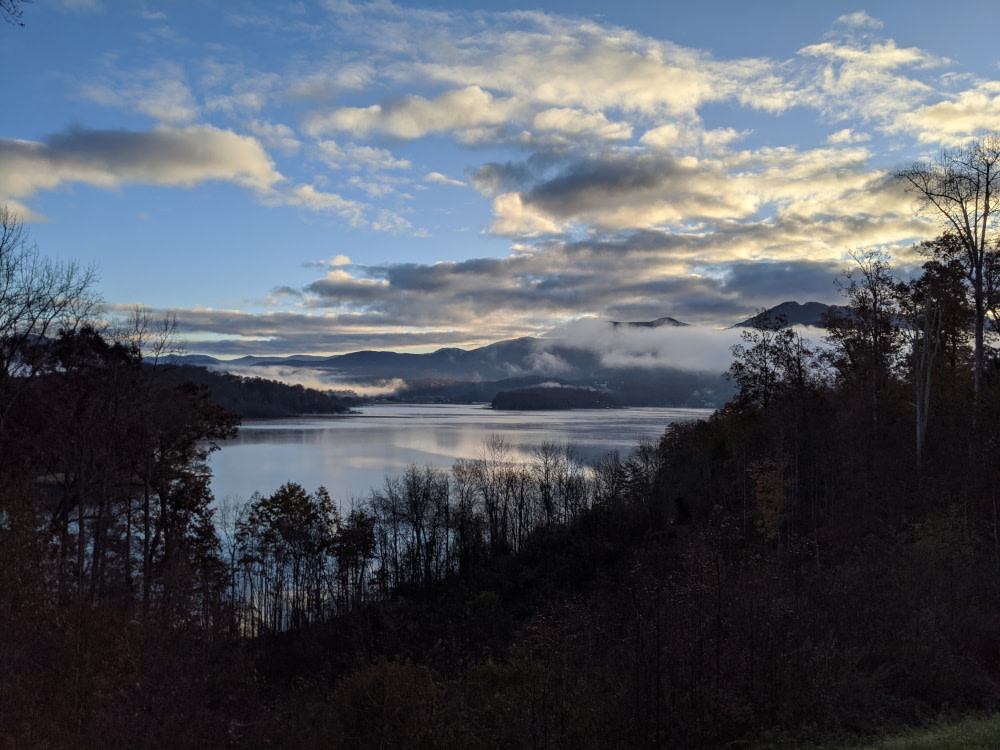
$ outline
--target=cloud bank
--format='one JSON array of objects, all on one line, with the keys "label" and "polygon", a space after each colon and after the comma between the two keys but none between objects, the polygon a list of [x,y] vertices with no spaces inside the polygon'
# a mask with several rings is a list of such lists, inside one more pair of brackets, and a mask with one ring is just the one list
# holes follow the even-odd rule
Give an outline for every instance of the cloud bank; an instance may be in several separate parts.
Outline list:
[{"label": "cloud bank", "polygon": [[[556,329],[584,337],[597,320],[650,320],[667,315],[701,325],[727,325],[785,300],[837,302],[835,280],[858,246],[886,247],[905,265],[913,242],[938,232],[934,222],[914,215],[912,198],[892,178],[892,170],[1000,123],[1000,82],[989,72],[972,75],[941,54],[895,41],[885,23],[861,11],[829,18],[827,32],[780,57],[726,57],[602,20],[534,11],[443,10],[345,1],[328,2],[304,15],[268,5],[226,19],[229,34],[255,34],[262,51],[251,56],[229,38],[177,52],[195,31],[176,18],[155,18],[148,57],[103,57],[77,82],[76,98],[129,117],[129,129],[55,128],[33,140],[0,138],[0,198],[35,219],[45,195],[80,184],[120,193],[140,184],[185,191],[213,182],[239,186],[255,210],[292,209],[297,221],[331,227],[323,262],[249,292],[255,302],[236,309],[173,309],[191,350],[226,355],[468,346]],[[637,366],[660,361],[669,347],[647,338],[604,355]],[[673,331],[657,333],[697,353],[698,336]],[[397,238],[398,247],[371,238],[379,234]]]}]

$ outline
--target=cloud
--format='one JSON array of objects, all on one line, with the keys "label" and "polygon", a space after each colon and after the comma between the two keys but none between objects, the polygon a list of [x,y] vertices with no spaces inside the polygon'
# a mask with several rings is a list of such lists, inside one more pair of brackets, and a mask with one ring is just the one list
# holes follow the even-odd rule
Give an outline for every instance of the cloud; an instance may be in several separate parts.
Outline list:
[{"label": "cloud", "polygon": [[632,135],[632,126],[625,122],[610,122],[603,113],[594,113],[566,107],[543,110],[534,116],[532,124],[535,131],[555,133],[567,137],[579,137],[589,135],[601,140],[616,141],[629,139]]},{"label": "cloud", "polygon": [[322,211],[335,213],[346,219],[351,226],[358,227],[367,225],[364,216],[366,206],[345,198],[337,194],[317,190],[314,185],[300,185],[285,193],[273,193],[271,200],[276,203],[301,207],[314,211]]},{"label": "cloud", "polygon": [[292,128],[283,124],[253,120],[247,123],[248,130],[268,147],[279,151],[286,155],[293,155],[300,152],[302,145]]},{"label": "cloud", "polygon": [[292,100],[309,100],[325,103],[341,92],[362,90],[371,85],[375,78],[375,68],[370,62],[344,61],[330,59],[323,70],[314,70],[293,74],[285,86],[285,95]]},{"label": "cloud", "polygon": [[[79,182],[114,189],[138,183],[187,188],[215,179],[243,185],[258,202],[327,214],[354,229],[414,235],[413,215],[460,215],[454,199],[480,204],[457,221],[480,228],[495,249],[509,237],[508,251],[446,263],[404,262],[374,265],[342,259],[326,263],[310,283],[269,282],[275,302],[296,311],[285,318],[249,316],[234,334],[213,314],[201,334],[234,351],[258,346],[269,351],[389,347],[492,340],[530,333],[575,318],[651,320],[667,314],[694,323],[729,323],[795,295],[834,302],[833,283],[848,250],[865,245],[898,247],[935,231],[914,215],[912,200],[891,177],[894,161],[914,158],[930,144],[950,144],[1000,120],[1000,82],[960,76],[946,59],[883,36],[881,22],[861,10],[835,19],[830,32],[781,59],[722,57],[600,21],[538,12],[437,11],[384,2],[352,4],[330,1],[308,12],[323,33],[282,12],[230,20],[249,25],[245,31],[282,40],[284,55],[271,57],[219,48],[192,62],[131,65],[132,73],[104,72],[83,91],[89,100],[155,119],[161,126],[145,132],[75,130],[37,142],[0,140],[0,191],[24,209],[39,192]],[[637,362],[645,356],[637,344],[618,353]],[[473,187],[477,193],[441,191],[458,185]],[[224,122],[232,129],[197,123],[201,118]],[[368,247],[349,252],[363,260]]]},{"label": "cloud", "polygon": [[82,85],[79,92],[81,97],[99,104],[145,115],[160,123],[171,125],[185,125],[195,120],[200,111],[180,64],[162,59],[155,67],[126,73],[112,72],[106,75],[103,80]]},{"label": "cloud", "polygon": [[[371,206],[318,188],[313,184],[290,185],[256,138],[204,125],[184,128],[161,127],[151,131],[99,130],[72,129],[39,142],[0,139],[0,158],[5,168],[0,174],[0,199],[19,204],[43,190],[54,190],[65,184],[82,183],[108,189],[140,184],[179,188],[191,188],[209,181],[229,182],[247,188],[264,204],[293,206],[312,211],[337,214],[352,226],[392,232],[404,231],[410,227],[410,222],[392,211]],[[33,216],[30,210],[21,215]]]},{"label": "cloud", "polygon": [[980,81],[973,88],[962,91],[947,100],[923,106],[910,112],[900,113],[895,130],[913,133],[921,143],[939,143],[949,146],[964,142],[981,132],[995,130],[1000,120],[1000,81]]},{"label": "cloud", "polygon": [[650,147],[655,148],[668,149],[682,144],[686,139],[677,123],[669,123],[646,131],[641,138],[640,142]]},{"label": "cloud", "polygon": [[796,103],[814,108],[830,120],[835,122],[854,118],[879,123],[884,127],[891,127],[897,117],[919,105],[934,92],[931,86],[916,76],[922,71],[941,66],[945,60],[918,48],[900,48],[891,40],[861,40],[850,37],[843,39],[832,39],[803,47],[798,54],[803,65],[796,88]]},{"label": "cloud", "polygon": [[703,326],[646,328],[632,327],[612,327],[608,321],[592,318],[574,321],[551,331],[543,341],[549,339],[597,354],[604,367],[649,369],[674,368],[689,371],[721,373],[728,368],[732,360],[731,347],[740,341],[740,331]]},{"label": "cloud", "polygon": [[862,28],[881,29],[883,26],[883,22],[872,17],[864,11],[857,11],[852,13],[839,16],[834,23],[855,28]]},{"label": "cloud", "polygon": [[442,173],[434,171],[436,172],[429,172],[423,179],[424,182],[432,184],[456,186],[457,187],[467,187],[467,184],[463,181],[448,177]]},{"label": "cloud", "polygon": [[395,158],[389,150],[370,146],[360,146],[353,143],[343,145],[331,140],[317,141],[320,158],[329,165],[338,169],[344,167],[355,169],[365,169],[371,171],[408,169],[412,166],[409,160]]},{"label": "cloud", "polygon": [[843,145],[866,142],[871,140],[870,134],[866,133],[859,133],[850,128],[844,128],[830,135],[826,140],[827,143],[835,146]]},{"label": "cloud", "polygon": [[623,153],[590,157],[568,165],[560,175],[537,184],[514,199],[509,197],[505,203],[494,203],[495,210],[507,233],[517,232],[519,223],[527,230],[566,221],[572,221],[607,230],[648,228],[704,219],[742,219],[751,215],[759,208],[756,199],[714,166],[691,157],[680,158],[664,155]]},{"label": "cloud", "polygon": [[326,115],[315,115],[306,121],[306,130],[313,135],[336,131],[349,132],[357,136],[364,136],[373,131],[404,139],[414,139],[436,132],[476,128],[485,125],[497,126],[505,121],[516,104],[510,101],[498,101],[488,92],[476,85],[457,90],[448,91],[431,101],[417,95],[411,95],[397,101],[360,108],[340,108]]},{"label": "cloud", "polygon": [[248,188],[260,194],[268,193],[284,180],[268,155],[255,139],[210,126],[193,126],[185,128],[164,127],[149,131],[71,129],[40,142],[0,139],[0,160],[5,164],[0,179],[0,195],[9,198],[29,198],[41,190],[53,190],[66,183],[83,183],[110,189],[129,184],[144,184],[174,187],[190,187],[212,180],[231,182]]},{"label": "cloud", "polygon": [[566,224],[555,221],[543,212],[526,203],[520,194],[512,192],[501,194],[495,198],[492,205],[496,219],[489,229],[496,235],[526,237],[561,234]]},{"label": "cloud", "polygon": [[224,93],[208,92],[205,97],[205,111],[210,112],[221,112],[234,117],[246,115],[256,115],[268,107],[281,83],[281,77],[274,73],[265,73],[244,70],[242,66],[219,65],[210,60],[206,65],[206,70],[203,83],[208,86],[218,86],[230,81],[228,90]]}]

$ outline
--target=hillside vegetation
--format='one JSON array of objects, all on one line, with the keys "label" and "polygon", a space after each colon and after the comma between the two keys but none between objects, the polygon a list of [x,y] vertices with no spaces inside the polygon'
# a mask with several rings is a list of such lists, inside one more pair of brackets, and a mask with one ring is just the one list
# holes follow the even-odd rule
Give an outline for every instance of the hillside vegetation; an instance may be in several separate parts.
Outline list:
[{"label": "hillside vegetation", "polygon": [[273,418],[313,414],[317,415],[343,413],[348,411],[348,406],[334,394],[296,384],[288,384],[263,378],[242,376],[190,365],[178,365],[168,369],[168,376],[180,382],[187,381],[206,387],[213,401],[224,408],[245,418]]}]

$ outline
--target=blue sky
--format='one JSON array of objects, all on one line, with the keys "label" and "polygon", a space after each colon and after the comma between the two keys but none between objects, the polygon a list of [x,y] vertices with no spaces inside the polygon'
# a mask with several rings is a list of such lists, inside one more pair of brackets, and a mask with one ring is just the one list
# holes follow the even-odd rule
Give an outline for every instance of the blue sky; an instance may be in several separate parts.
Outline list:
[{"label": "blue sky", "polygon": [[429,350],[570,329],[590,320],[647,320],[668,316],[707,326],[726,325],[786,299],[837,301],[834,280],[854,248],[874,246],[891,250],[902,270],[914,263],[909,245],[939,232],[933,217],[920,217],[891,172],[1000,125],[1000,5],[994,2],[715,2],[365,3],[37,1],[24,7],[24,27],[0,26],[3,106],[0,110],[0,201],[21,213],[42,253],[97,266],[100,291],[114,313],[138,304],[175,316],[188,350],[230,357],[246,354],[336,353],[361,349]]}]

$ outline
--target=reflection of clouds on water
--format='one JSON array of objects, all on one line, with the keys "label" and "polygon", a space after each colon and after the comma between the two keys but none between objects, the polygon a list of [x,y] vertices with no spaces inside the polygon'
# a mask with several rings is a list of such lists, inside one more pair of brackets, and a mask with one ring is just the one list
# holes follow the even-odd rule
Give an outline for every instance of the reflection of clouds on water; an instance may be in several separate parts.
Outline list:
[{"label": "reflection of clouds on water", "polygon": [[255,490],[268,495],[286,481],[296,481],[311,492],[323,484],[334,498],[344,500],[364,496],[383,484],[386,475],[403,473],[409,465],[450,468],[458,458],[472,459],[480,456],[484,442],[494,433],[507,439],[517,460],[528,460],[533,449],[546,441],[571,444],[582,461],[590,462],[611,450],[630,451],[641,438],[658,439],[670,422],[707,417],[709,409],[638,408],[622,410],[589,410],[550,412],[495,412],[477,405],[377,405],[365,407],[362,415],[247,421],[235,439],[228,441],[211,458],[213,490],[217,499],[231,497],[246,500]]}]

